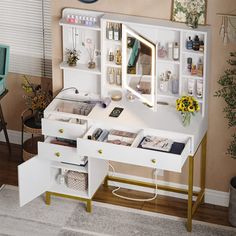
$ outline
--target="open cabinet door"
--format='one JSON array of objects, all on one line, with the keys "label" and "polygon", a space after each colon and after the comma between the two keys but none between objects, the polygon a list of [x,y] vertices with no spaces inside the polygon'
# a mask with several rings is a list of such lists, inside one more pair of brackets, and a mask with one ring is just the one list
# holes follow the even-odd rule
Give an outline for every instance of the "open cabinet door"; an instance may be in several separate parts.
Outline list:
[{"label": "open cabinet door", "polygon": [[123,87],[126,89],[143,102],[152,107],[154,107],[155,97],[155,72],[156,50],[156,45],[152,43],[146,39],[123,24],[122,27],[122,75]]},{"label": "open cabinet door", "polygon": [[47,190],[50,184],[50,162],[41,158],[40,159],[37,155],[35,157],[29,160],[18,166],[18,180],[19,190],[20,206],[23,206],[34,199],[39,196]]}]

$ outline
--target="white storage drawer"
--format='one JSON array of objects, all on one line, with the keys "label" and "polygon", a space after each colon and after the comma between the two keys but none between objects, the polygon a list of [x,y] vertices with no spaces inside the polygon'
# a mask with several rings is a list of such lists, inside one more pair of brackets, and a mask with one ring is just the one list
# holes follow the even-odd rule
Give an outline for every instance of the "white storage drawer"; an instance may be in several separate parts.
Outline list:
[{"label": "white storage drawer", "polygon": [[55,144],[51,143],[52,140],[56,138],[48,137],[47,137],[45,141],[46,142],[38,142],[38,157],[39,155],[41,159],[42,158],[49,160],[63,162],[75,164],[82,164],[81,159],[82,159],[80,155],[78,154],[77,149],[76,147],[72,147]]},{"label": "white storage drawer", "polygon": [[184,149],[182,151],[180,155],[167,152],[149,150],[137,147],[140,142],[145,135],[150,133],[140,132],[133,142],[132,146],[128,146],[118,145],[110,143],[104,142],[100,142],[92,140],[87,140],[87,135],[91,134],[94,130],[92,127],[88,132],[83,139],[78,137],[77,142],[77,147],[79,155],[84,155],[96,158],[115,161],[119,162],[132,164],[172,171],[180,172],[187,158],[190,154],[190,146],[191,140],[187,136],[184,140],[183,137],[179,137],[176,141],[185,143]]},{"label": "white storage drawer", "polygon": [[68,122],[56,120],[57,119],[44,119],[46,118],[42,119],[42,133],[47,136],[51,136],[69,139],[76,140],[77,138],[83,136],[86,131],[87,123],[85,120],[82,124],[80,123],[70,122],[77,119],[74,118],[74,119],[67,118]]}]

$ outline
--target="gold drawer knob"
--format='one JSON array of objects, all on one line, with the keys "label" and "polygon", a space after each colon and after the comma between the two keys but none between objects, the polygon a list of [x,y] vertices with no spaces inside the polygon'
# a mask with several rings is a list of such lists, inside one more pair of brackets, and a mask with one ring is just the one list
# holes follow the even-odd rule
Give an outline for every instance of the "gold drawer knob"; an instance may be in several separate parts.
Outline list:
[{"label": "gold drawer knob", "polygon": [[60,153],[58,152],[56,152],[55,155],[56,157],[60,157]]},{"label": "gold drawer knob", "polygon": [[98,152],[100,154],[104,153],[103,152],[102,149],[99,149]]},{"label": "gold drawer knob", "polygon": [[151,162],[154,164],[156,164],[156,159],[151,159]]},{"label": "gold drawer knob", "polygon": [[59,129],[59,133],[64,133],[64,130],[63,129]]}]

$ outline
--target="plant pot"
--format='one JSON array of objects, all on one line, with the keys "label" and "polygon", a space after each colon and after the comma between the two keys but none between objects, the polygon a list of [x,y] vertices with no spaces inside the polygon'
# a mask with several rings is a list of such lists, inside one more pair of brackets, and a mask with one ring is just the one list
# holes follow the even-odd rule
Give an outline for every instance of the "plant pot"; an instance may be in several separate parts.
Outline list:
[{"label": "plant pot", "polygon": [[229,206],[229,222],[230,222],[232,226],[236,227],[236,176],[232,178],[230,182],[230,189]]}]

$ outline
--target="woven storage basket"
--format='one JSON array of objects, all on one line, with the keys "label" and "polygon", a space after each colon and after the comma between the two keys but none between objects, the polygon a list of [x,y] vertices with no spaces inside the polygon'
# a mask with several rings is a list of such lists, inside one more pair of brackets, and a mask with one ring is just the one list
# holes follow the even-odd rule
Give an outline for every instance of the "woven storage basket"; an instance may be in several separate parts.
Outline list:
[{"label": "woven storage basket", "polygon": [[74,189],[76,190],[83,191],[87,190],[88,186],[88,174],[86,173],[82,173],[74,171],[68,171],[65,175],[65,181],[68,188]]}]

